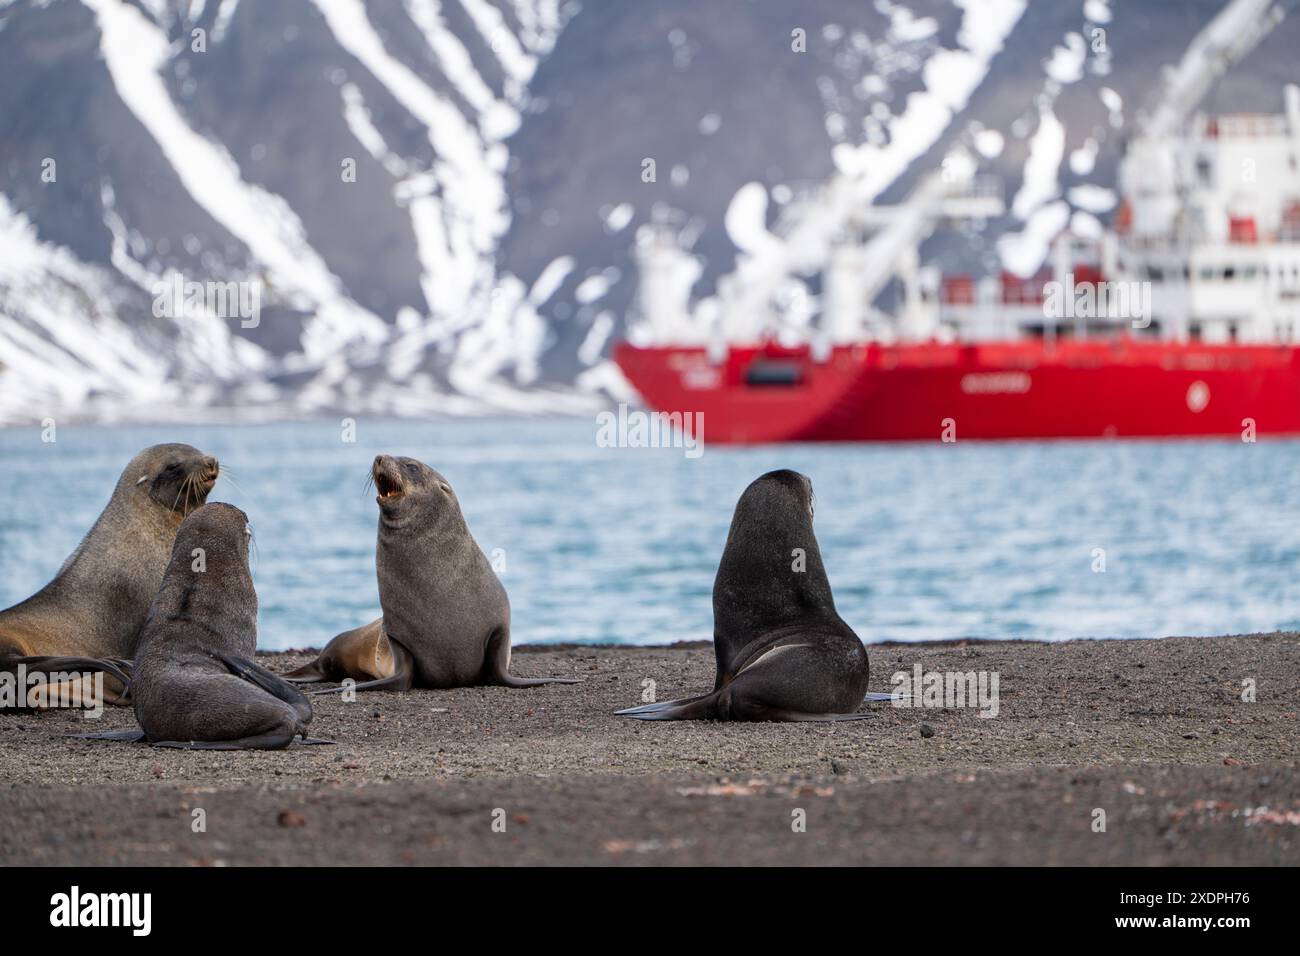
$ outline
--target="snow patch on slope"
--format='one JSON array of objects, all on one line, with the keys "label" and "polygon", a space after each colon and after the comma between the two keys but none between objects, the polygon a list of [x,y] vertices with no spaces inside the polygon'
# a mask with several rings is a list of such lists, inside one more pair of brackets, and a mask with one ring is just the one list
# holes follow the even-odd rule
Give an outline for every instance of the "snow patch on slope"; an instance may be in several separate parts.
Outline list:
[{"label": "snow patch on slope", "polygon": [[1058,172],[1064,155],[1065,137],[1065,127],[1048,106],[1040,108],[1038,127],[1029,144],[1029,154],[1024,166],[1021,186],[1012,202],[1012,213],[1024,221],[1039,207],[1059,194]]},{"label": "snow patch on slope", "polygon": [[[193,315],[141,325],[136,317],[149,308],[149,297],[141,291],[122,287],[113,271],[81,262],[67,249],[39,240],[35,226],[0,194],[0,384],[0,424],[28,422],[78,411],[94,400],[104,407],[194,408],[210,398],[210,389],[226,378],[233,380],[260,365],[261,349],[233,337],[223,322]],[[183,386],[175,377],[176,366],[192,358],[191,369],[209,379],[193,378]]]},{"label": "snow patch on slope", "polygon": [[317,361],[353,341],[380,341],[387,335],[385,323],[344,296],[339,283],[307,241],[301,221],[282,198],[244,181],[236,162],[224,148],[193,131],[171,99],[159,70],[170,56],[165,34],[136,8],[119,0],[83,0],[96,14],[101,33],[100,48],[120,98],[152,136],[195,202],[246,246],[254,257],[271,271],[273,283],[296,308],[315,310],[301,338],[307,362]]},{"label": "snow patch on slope", "polygon": [[834,148],[832,156],[837,169],[862,181],[864,198],[874,198],[899,176],[913,160],[919,157],[935,143],[956,114],[964,109],[971,96],[987,74],[990,65],[1025,10],[1026,0],[956,0],[964,12],[958,39],[961,49],[939,50],[927,60],[922,70],[925,88],[909,95],[904,113],[890,118],[887,125],[889,140],[887,146],[868,143],[853,146],[843,142]]}]

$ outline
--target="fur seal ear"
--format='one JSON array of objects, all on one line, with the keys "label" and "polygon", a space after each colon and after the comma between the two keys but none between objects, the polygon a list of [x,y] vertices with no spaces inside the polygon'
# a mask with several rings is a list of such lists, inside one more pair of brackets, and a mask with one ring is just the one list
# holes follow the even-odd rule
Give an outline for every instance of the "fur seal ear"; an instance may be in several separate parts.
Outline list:
[{"label": "fur seal ear", "polygon": [[137,480],[136,485],[144,484],[149,478],[148,474],[143,475]]}]

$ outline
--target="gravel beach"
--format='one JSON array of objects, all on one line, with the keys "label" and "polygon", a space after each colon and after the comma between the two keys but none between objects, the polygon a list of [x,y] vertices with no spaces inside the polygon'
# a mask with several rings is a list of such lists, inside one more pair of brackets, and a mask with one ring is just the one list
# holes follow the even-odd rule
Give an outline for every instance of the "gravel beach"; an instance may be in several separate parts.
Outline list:
[{"label": "gravel beach", "polygon": [[[478,688],[317,698],[313,732],[338,744],[265,752],[179,751],[66,736],[136,726],[130,708],[111,708],[96,722],[70,712],[0,713],[0,863],[9,865],[491,864],[874,864],[1223,865],[1300,864],[1300,634],[1043,644],[1018,642],[870,646],[873,691],[889,691],[895,671],[997,673],[999,713],[868,704],[871,719],[837,724],[721,724],[709,722],[637,722],[611,713],[641,702],[643,682],[651,679],[661,700],[711,689],[712,647],[516,647],[514,673],[581,677],[584,684],[521,690]],[[306,652],[260,655],[264,665],[282,672],[308,659]],[[1243,682],[1253,682],[1255,700],[1243,701]]]}]

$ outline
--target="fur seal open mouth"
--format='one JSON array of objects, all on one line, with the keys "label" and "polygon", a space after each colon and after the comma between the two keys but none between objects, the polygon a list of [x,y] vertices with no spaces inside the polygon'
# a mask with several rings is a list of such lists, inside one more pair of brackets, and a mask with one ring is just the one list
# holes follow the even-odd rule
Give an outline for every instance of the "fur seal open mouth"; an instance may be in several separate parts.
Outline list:
[{"label": "fur seal open mouth", "polygon": [[377,502],[382,505],[387,502],[392,504],[406,496],[406,492],[394,466],[388,456],[380,456],[375,462],[372,474],[373,482],[377,492]]}]

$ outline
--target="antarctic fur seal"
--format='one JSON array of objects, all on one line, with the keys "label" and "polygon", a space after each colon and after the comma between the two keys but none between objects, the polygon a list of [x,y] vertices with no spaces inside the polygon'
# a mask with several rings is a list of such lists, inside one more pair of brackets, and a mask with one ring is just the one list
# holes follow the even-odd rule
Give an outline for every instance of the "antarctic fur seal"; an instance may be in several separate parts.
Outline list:
[{"label": "antarctic fur seal", "polygon": [[714,691],[702,696],[649,704],[615,712],[645,720],[832,721],[859,719],[870,715],[854,713],[865,699],[888,699],[890,695],[867,695],[869,668],[865,646],[837,613],[813,529],[813,494],[810,479],[794,471],[780,470],[767,473],[748,485],[737,504],[713,589],[717,673]]},{"label": "antarctic fur seal", "polygon": [[468,528],[452,486],[441,474],[416,459],[381,455],[374,460],[371,475],[380,511],[376,559],[382,618],[334,638],[315,661],[286,675],[289,680],[301,682],[361,680],[356,689],[448,688],[488,684],[517,688],[579,681],[560,678],[522,678],[511,675],[510,604],[505,590]]},{"label": "antarctic fur seal", "polygon": [[204,503],[219,475],[218,461],[187,444],[158,444],[142,450],[124,469],[102,514],[50,583],[32,596],[0,613],[0,669],[9,670],[23,663],[29,671],[103,670],[111,678],[105,681],[106,699],[123,703],[123,686],[148,610],[162,580],[177,531],[186,515]]},{"label": "antarctic fur seal", "polygon": [[141,731],[80,735],[87,738],[148,741],[154,745],[192,749],[276,749],[286,747],[298,737],[309,743],[325,743],[307,738],[306,727],[312,717],[311,703],[292,685],[255,663],[257,600],[248,563],[250,534],[246,514],[231,504],[204,504],[185,519],[176,537],[171,559],[142,631],[132,681],[132,700]]}]

